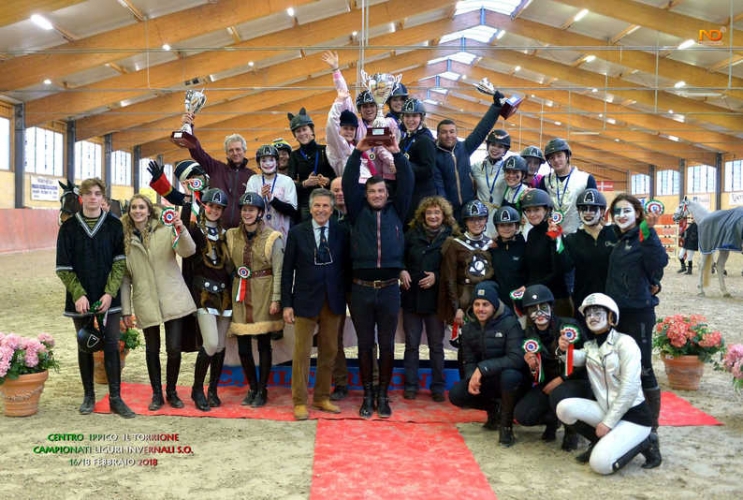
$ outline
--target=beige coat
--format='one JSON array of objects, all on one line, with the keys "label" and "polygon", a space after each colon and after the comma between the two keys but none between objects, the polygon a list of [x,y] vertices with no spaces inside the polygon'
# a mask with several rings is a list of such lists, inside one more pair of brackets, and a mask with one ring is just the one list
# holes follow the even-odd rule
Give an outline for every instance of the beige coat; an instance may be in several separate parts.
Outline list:
[{"label": "beige coat", "polygon": [[[188,232],[183,230],[174,251],[173,246],[173,230],[161,224],[158,216],[150,222],[151,231],[148,251],[136,236],[132,236],[127,255],[127,268],[122,285],[122,315],[136,314],[139,328],[146,328],[189,315],[196,311],[196,306],[181,274],[181,270],[176,259],[176,253],[182,257],[189,257],[195,253],[196,245]],[[129,215],[124,215],[121,220],[125,222]]]},{"label": "beige coat", "polygon": [[[234,335],[258,335],[281,330],[284,326],[281,312],[273,315],[269,312],[271,301],[280,301],[280,292],[281,270],[283,262],[283,250],[274,252],[274,246],[282,244],[281,233],[261,224],[261,229],[255,237],[252,247],[250,268],[254,271],[264,271],[271,270],[271,274],[245,280],[249,289],[244,301],[238,302],[236,299],[241,279],[235,275],[232,286],[233,314],[229,334]],[[230,256],[236,269],[244,265],[244,253],[246,242],[243,229],[239,227],[227,230],[226,240]]]}]

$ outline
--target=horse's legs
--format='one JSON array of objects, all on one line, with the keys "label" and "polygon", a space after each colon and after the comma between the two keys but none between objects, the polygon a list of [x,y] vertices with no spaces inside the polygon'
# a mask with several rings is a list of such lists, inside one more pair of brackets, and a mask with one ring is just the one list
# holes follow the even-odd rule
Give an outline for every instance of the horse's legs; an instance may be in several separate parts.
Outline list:
[{"label": "horse's legs", "polygon": [[698,296],[705,296],[704,287],[704,281],[706,276],[708,272],[711,272],[711,266],[708,264],[712,256],[707,254],[703,254],[699,252],[701,258],[700,261],[698,271]]},{"label": "horse's legs", "polygon": [[731,295],[727,290],[725,284],[725,265],[727,260],[729,256],[729,252],[726,250],[720,250],[718,253],[718,257],[717,261],[718,267],[718,278],[721,292],[723,295],[723,297],[730,297]]}]

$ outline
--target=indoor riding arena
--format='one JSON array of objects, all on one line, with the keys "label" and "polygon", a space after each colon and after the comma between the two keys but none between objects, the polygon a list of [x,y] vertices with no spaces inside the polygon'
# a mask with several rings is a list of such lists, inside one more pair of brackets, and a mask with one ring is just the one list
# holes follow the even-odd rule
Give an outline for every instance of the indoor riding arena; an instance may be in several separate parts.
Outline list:
[{"label": "indoor riding arena", "polygon": [[[263,408],[240,405],[247,391],[234,338],[229,338],[219,390],[222,406],[199,412],[191,396],[197,352],[184,352],[177,386],[185,408],[146,409],[152,395],[144,344],[128,352],[121,373],[121,396],[137,416],[127,420],[109,412],[108,384],[95,383],[96,405],[91,415],[77,411],[83,396],[75,326],[65,310],[65,286],[56,273],[57,238],[64,195],[88,177],[103,179],[112,213],[126,214],[129,199],[142,193],[157,206],[170,205],[150,184],[149,161],[158,163],[176,190],[183,190],[174,168],[190,151],[171,142],[171,133],[182,133],[183,112],[195,116],[192,131],[211,158],[224,162],[229,133],[245,137],[247,166],[260,175],[255,150],[282,137],[294,148],[300,147],[286,114],[307,109],[318,144],[329,144],[325,125],[336,96],[354,98],[370,84],[359,72],[401,75],[408,95],[426,105],[423,117],[434,135],[439,121],[453,119],[461,143],[474,132],[498,91],[521,99],[506,121],[503,112],[493,127],[510,133],[511,154],[561,137],[570,143],[573,167],[590,174],[609,203],[625,191],[662,211],[654,228],[670,257],[660,280],[656,316],[703,315],[729,346],[743,343],[743,256],[739,243],[716,242],[703,268],[701,252],[679,273],[679,220],[687,221],[684,207],[701,206],[705,212],[743,212],[743,4],[738,0],[497,0],[491,1],[319,0],[5,0],[0,9],[0,226],[0,334],[35,338],[43,332],[52,336],[59,370],[50,370],[34,415],[19,417],[0,415],[0,498],[18,500],[107,498],[132,500],[183,499],[531,499],[738,499],[742,498],[743,394],[733,386],[733,374],[706,362],[698,390],[672,389],[659,352],[653,353],[653,366],[663,394],[658,433],[663,458],[660,467],[643,470],[641,454],[615,474],[601,476],[573,458],[588,447],[583,437],[577,451],[561,451],[562,425],[554,442],[542,441],[543,426],[513,426],[515,445],[501,446],[498,432],[484,428],[486,412],[431,400],[428,344],[421,342],[421,389],[416,399],[403,398],[405,336],[400,315],[390,393],[391,418],[359,417],[362,394],[353,321],[346,317],[344,343],[349,365],[349,395],[336,403],[341,413],[310,411],[308,420],[295,421],[290,380],[295,327],[286,325],[283,338],[272,340],[274,365]],[[456,352],[445,337],[446,391],[459,379]],[[203,110],[183,106],[186,91],[204,92]],[[489,155],[485,140],[471,158],[472,169]],[[709,269],[721,250],[730,252],[724,268]],[[485,78],[494,86],[490,95],[474,87]],[[341,71],[349,89],[337,93],[337,70]],[[325,51],[337,52],[336,68],[322,59]],[[0,349],[0,375],[9,363],[8,351]],[[0,412],[9,407],[0,376]],[[42,27],[31,15],[42,15],[49,25]],[[552,175],[547,160],[538,174]],[[309,382],[314,382],[316,350]]]}]

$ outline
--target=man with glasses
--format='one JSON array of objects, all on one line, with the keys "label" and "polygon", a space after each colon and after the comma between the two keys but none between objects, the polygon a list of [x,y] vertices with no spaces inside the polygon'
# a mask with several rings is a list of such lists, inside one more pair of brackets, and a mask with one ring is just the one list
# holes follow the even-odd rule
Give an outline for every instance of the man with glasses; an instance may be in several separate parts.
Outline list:
[{"label": "man with glasses", "polygon": [[348,258],[348,229],[331,218],[335,202],[334,193],[324,188],[317,188],[310,193],[309,200],[310,219],[291,228],[288,234],[283,265],[281,286],[284,323],[295,325],[295,339],[292,366],[292,395],[295,420],[306,420],[309,416],[307,405],[307,391],[311,350],[315,328],[319,324],[317,368],[312,407],[324,412],[339,413],[340,409],[330,401],[331,380],[338,342],[338,328],[346,310],[346,273]]}]

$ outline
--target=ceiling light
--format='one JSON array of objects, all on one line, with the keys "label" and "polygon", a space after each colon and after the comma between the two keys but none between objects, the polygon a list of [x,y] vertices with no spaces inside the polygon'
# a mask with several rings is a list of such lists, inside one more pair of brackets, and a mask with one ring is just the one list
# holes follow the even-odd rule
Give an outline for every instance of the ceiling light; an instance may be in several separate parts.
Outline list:
[{"label": "ceiling light", "polygon": [[616,120],[612,118],[607,117],[606,122],[613,125],[616,124]]},{"label": "ceiling light", "polygon": [[673,110],[671,109],[669,109],[668,112],[669,114],[673,114]]},{"label": "ceiling light", "polygon": [[171,46],[167,43],[162,45],[162,49],[166,51],[170,51],[171,50]]},{"label": "ceiling light", "polygon": [[555,123],[554,121],[555,125],[560,126],[563,124],[559,121],[555,121]]},{"label": "ceiling light", "polygon": [[52,82],[50,78],[49,80],[48,78],[43,81],[43,83],[46,85],[51,85]]},{"label": "ceiling light", "polygon": [[685,81],[679,81],[674,84],[674,87],[678,89],[684,87],[686,85]]},{"label": "ceiling light", "polygon": [[496,35],[496,39],[499,40],[503,38],[504,35],[505,37],[506,31],[504,30],[500,30],[498,34]]},{"label": "ceiling light", "polygon": [[514,72],[517,72],[521,70],[521,66],[517,65],[514,69]]},{"label": "ceiling light", "polygon": [[679,138],[675,136],[671,135],[668,135],[668,139],[675,142],[679,142]]},{"label": "ceiling light", "polygon": [[577,22],[584,18],[589,12],[589,10],[587,9],[582,9],[574,18],[574,22]]},{"label": "ceiling light", "polygon": [[598,89],[597,88],[593,88],[592,91],[592,93],[597,93],[598,91]]},{"label": "ceiling light", "polygon": [[696,43],[693,39],[687,39],[678,46],[678,50],[683,50],[688,48],[692,46]]},{"label": "ceiling light", "polygon": [[356,37],[358,34],[358,32],[357,31],[353,31],[352,33],[352,37]]},{"label": "ceiling light", "polygon": [[48,20],[42,16],[37,14],[33,14],[30,18],[31,21],[39,27],[45,30],[49,31],[54,29],[53,24]]},{"label": "ceiling light", "polygon": [[600,118],[604,117],[603,116],[603,114],[601,113],[597,116]]},{"label": "ceiling light", "polygon": [[248,65],[250,66],[248,67],[252,67],[254,66],[254,62],[253,61],[249,61]]},{"label": "ceiling light", "polygon": [[294,17],[295,13],[295,11],[292,7],[288,7],[286,12],[290,17]]},{"label": "ceiling light", "polygon": [[585,57],[585,62],[589,63],[594,61],[596,58],[596,56],[592,54]]},{"label": "ceiling light", "polygon": [[396,27],[394,22],[391,22],[390,25],[390,32],[392,33],[396,32]]}]

